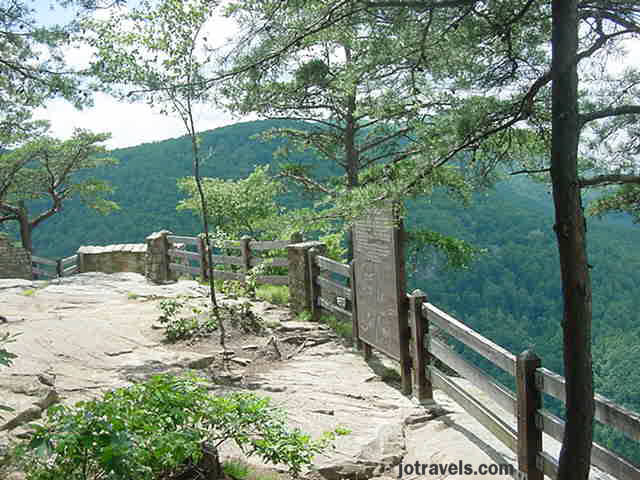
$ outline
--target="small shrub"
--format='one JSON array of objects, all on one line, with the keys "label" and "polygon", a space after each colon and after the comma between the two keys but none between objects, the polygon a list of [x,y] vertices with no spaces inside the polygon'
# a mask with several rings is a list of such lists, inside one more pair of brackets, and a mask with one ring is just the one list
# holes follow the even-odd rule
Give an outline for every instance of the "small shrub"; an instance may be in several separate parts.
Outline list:
[{"label": "small shrub", "polygon": [[305,466],[310,464],[314,456],[327,448],[336,437],[345,433],[343,429],[325,433],[318,441],[296,429],[289,429],[283,412],[271,406],[268,398],[261,398],[249,393],[236,393],[225,396],[211,396],[202,380],[195,377],[182,378],[170,375],[158,375],[145,382],[106,393],[101,399],[78,403],[73,407],[58,405],[50,408],[42,425],[33,425],[35,432],[31,440],[17,448],[29,480],[88,480],[97,478],[129,480],[151,480],[176,476],[198,465],[205,449],[216,452],[223,443],[232,441],[247,455],[257,454],[265,462],[288,465],[290,474],[297,476]]},{"label": "small shrub", "polygon": [[261,263],[253,267],[249,271],[245,276],[245,283],[246,295],[252,298],[256,298],[257,280],[258,276],[265,275],[267,268],[272,264],[272,259],[264,259]]},{"label": "small shrub", "polygon": [[211,311],[205,312],[201,309],[197,307],[191,307],[189,314],[185,316],[183,313],[186,309],[186,302],[177,299],[163,299],[159,305],[162,314],[158,321],[165,326],[165,335],[168,341],[173,342],[180,340],[187,339],[205,337],[211,335],[218,327],[218,321]]},{"label": "small shrub", "polygon": [[254,313],[251,309],[251,302],[246,301],[241,304],[235,305],[224,305],[220,307],[229,319],[230,323],[233,327],[242,329],[246,333],[259,333],[263,331],[265,327],[265,324],[262,318]]},{"label": "small shrub", "polygon": [[242,282],[235,280],[226,280],[224,281],[217,281],[221,283],[219,283],[216,288],[222,293],[232,298],[237,298],[238,296],[242,296],[246,295],[246,290],[244,285]]},{"label": "small shrub", "polygon": [[35,289],[26,289],[22,291],[21,294],[25,296],[31,296],[35,295],[36,292]]}]

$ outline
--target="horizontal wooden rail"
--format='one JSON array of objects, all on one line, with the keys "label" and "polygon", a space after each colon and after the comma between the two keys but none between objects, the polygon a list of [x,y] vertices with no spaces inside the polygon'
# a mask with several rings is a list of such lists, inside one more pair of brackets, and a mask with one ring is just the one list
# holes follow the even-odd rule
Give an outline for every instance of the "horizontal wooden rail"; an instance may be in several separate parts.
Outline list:
[{"label": "horizontal wooden rail", "polygon": [[[636,442],[640,442],[640,414],[629,410],[616,404],[607,398],[597,394],[595,396],[595,419],[604,424],[613,427]],[[561,376],[545,368],[540,368],[536,370],[536,383],[540,391],[548,394],[564,402],[566,401],[566,394],[565,379]]]},{"label": "horizontal wooden rail", "polygon": [[201,256],[199,252],[191,252],[186,250],[174,249],[170,249],[166,252],[171,256],[178,257],[187,259],[200,260]]},{"label": "horizontal wooden rail", "polygon": [[31,259],[33,263],[37,263],[45,265],[56,266],[57,266],[57,261],[45,258],[32,255]]},{"label": "horizontal wooden rail", "polygon": [[198,267],[193,267],[186,265],[173,263],[169,263],[169,269],[173,271],[187,273],[198,276],[201,274],[201,269]]},{"label": "horizontal wooden rail", "polygon": [[517,415],[517,407],[515,394],[505,387],[495,382],[492,378],[476,367],[467,362],[449,347],[432,337],[429,341],[428,351],[446,365],[454,370],[470,381],[485,393],[502,408],[513,415]]},{"label": "horizontal wooden rail", "polygon": [[61,271],[63,277],[68,276],[73,274],[78,273],[78,265],[72,265],[62,270],[62,273]]},{"label": "horizontal wooden rail", "polygon": [[[591,455],[591,463],[603,471],[612,475],[618,480],[637,480],[640,476],[640,468],[634,465],[624,458],[619,456],[597,443],[593,443]],[[542,430],[556,440],[562,443],[565,427],[565,422],[556,416],[545,410],[539,410],[537,414],[536,422]]]},{"label": "horizontal wooden rail", "polygon": [[276,249],[282,249],[287,247],[291,242],[284,240],[277,240],[275,241],[252,241],[248,244],[251,250],[256,250],[260,251]]},{"label": "horizontal wooden rail", "polygon": [[63,266],[63,267],[72,262],[77,262],[78,258],[78,255],[76,254],[73,255],[62,259],[60,261],[61,266]]},{"label": "horizontal wooden rail", "polygon": [[278,267],[287,267],[289,263],[287,258],[280,257],[268,258],[262,258],[250,257],[250,265],[251,267],[259,265],[266,262],[269,266]]},{"label": "horizontal wooden rail", "polygon": [[351,270],[350,266],[343,264],[322,256],[315,256],[315,262],[317,266],[324,270],[327,270],[334,273],[339,274],[346,277],[350,277]]},{"label": "horizontal wooden rail", "polygon": [[256,276],[256,282],[259,283],[277,285],[288,285],[289,280],[289,276],[279,275],[263,275],[261,276]]},{"label": "horizontal wooden rail", "polygon": [[180,236],[168,235],[166,240],[170,243],[181,243],[194,245],[198,245],[200,240],[196,237]]},{"label": "horizontal wooden rail", "polygon": [[[214,279],[228,280],[235,281],[244,281],[245,275],[242,273],[231,272],[213,269]],[[207,273],[208,275],[208,270]]]},{"label": "horizontal wooden rail", "polygon": [[214,242],[214,248],[227,249],[240,249],[241,245],[239,241],[230,240],[226,240],[228,241]]},{"label": "horizontal wooden rail", "polygon": [[352,294],[351,289],[337,283],[329,279],[321,277],[316,277],[315,280],[316,284],[322,289],[325,289],[329,291],[337,294],[350,300],[352,299]]},{"label": "horizontal wooden rail", "polygon": [[330,304],[332,303],[321,297],[317,297],[317,305],[326,310],[343,315],[351,320],[352,316],[352,313],[344,309],[343,309],[336,305]]},{"label": "horizontal wooden rail", "polygon": [[515,356],[505,349],[479,334],[469,327],[436,307],[430,303],[425,303],[422,307],[422,315],[426,317],[428,321],[471,348],[491,362],[513,376],[515,376]]},{"label": "horizontal wooden rail", "polygon": [[480,423],[486,428],[499,440],[512,451],[517,452],[517,435],[514,429],[452,381],[442,372],[433,366],[429,366],[428,369],[430,380],[433,386],[441,390],[462,407]]},{"label": "horizontal wooden rail", "polygon": [[236,265],[240,266],[243,265],[243,261],[242,257],[238,256],[226,255],[212,255],[212,260],[213,264]]}]

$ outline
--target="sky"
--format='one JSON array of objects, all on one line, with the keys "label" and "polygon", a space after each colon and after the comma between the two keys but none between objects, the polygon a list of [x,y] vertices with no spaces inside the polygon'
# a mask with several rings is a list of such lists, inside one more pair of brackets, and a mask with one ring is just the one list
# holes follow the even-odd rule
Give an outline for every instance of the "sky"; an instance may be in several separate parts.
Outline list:
[{"label": "sky", "polygon": [[[52,133],[55,137],[68,138],[76,127],[86,128],[96,132],[111,132],[112,138],[105,144],[109,148],[118,148],[183,136],[186,132],[184,125],[176,115],[164,115],[142,103],[133,104],[119,101],[107,94],[97,93],[94,98],[95,106],[79,111],[63,100],[52,100],[34,113],[36,118],[50,120]],[[242,121],[254,120],[255,117],[240,118],[234,117],[222,109],[207,105],[197,109],[196,124],[199,132]],[[32,4],[36,10],[36,20],[45,24],[64,23],[72,18],[73,13],[58,6],[52,9],[50,0],[34,0]],[[226,19],[218,19],[212,26],[212,32],[208,34],[210,38],[217,38],[221,43],[233,36],[233,27]],[[626,43],[628,54],[623,64],[640,65],[640,41]],[[68,53],[67,58],[70,64],[80,65],[90,57],[91,53],[88,48]],[[611,67],[615,72],[621,65]],[[130,6],[136,0],[127,0]]]},{"label": "sky", "polygon": [[[94,107],[79,111],[66,101],[59,99],[51,101],[34,112],[35,118],[49,120],[51,124],[51,132],[54,137],[69,138],[75,128],[84,128],[97,132],[111,132],[112,138],[104,144],[109,148],[118,148],[183,136],[187,133],[184,126],[178,115],[165,115],[143,103],[133,104],[119,101],[103,92],[94,95]],[[246,120],[242,118],[235,118],[223,110],[208,105],[197,108],[196,123],[199,132]],[[58,6],[51,9],[51,0],[34,0],[33,5],[36,10],[36,21],[44,23],[64,23],[72,17],[73,13],[62,9]],[[88,49],[67,53],[67,60],[71,65],[84,63],[92,55]],[[232,34],[232,29],[222,21],[217,21],[216,26],[216,34],[222,42]]]}]

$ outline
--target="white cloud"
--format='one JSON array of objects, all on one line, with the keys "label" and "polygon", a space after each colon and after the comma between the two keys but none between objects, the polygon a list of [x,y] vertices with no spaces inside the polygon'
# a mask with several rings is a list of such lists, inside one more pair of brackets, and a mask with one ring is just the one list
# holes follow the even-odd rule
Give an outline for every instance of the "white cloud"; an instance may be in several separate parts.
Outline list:
[{"label": "white cloud", "polygon": [[[77,110],[70,104],[62,100],[55,100],[48,103],[45,107],[38,109],[35,113],[36,118],[49,120],[51,124],[51,130],[53,135],[60,138],[69,138],[75,128],[84,128],[97,132],[112,132],[112,139],[106,144],[110,148],[116,148],[130,146],[182,136],[186,134],[185,128],[177,115],[169,116],[158,113],[145,104],[135,104],[123,103],[105,94],[100,93],[95,95],[95,107],[81,111]],[[237,121],[228,114],[209,106],[203,106],[198,108],[196,116],[196,124],[199,131],[211,129],[226,125]]]},{"label": "white cloud", "polygon": [[[63,100],[53,100],[34,112],[35,118],[48,120],[51,124],[52,135],[63,139],[70,137],[75,128],[84,128],[97,132],[112,132],[112,139],[106,144],[110,148],[117,148],[182,136],[186,134],[185,128],[178,115],[164,115],[143,103],[133,104],[119,101],[103,93],[96,93],[94,107],[79,111]],[[196,129],[201,132],[239,121],[227,112],[212,105],[204,105],[196,108]],[[209,45],[215,48],[224,47],[234,35],[237,27],[229,20],[216,15],[208,24],[205,30]],[[65,58],[69,66],[78,69],[87,68],[94,51],[87,45],[80,45],[65,51]],[[105,17],[110,14],[106,9],[93,14],[98,17]],[[124,13],[129,9],[119,6],[119,13]]]}]

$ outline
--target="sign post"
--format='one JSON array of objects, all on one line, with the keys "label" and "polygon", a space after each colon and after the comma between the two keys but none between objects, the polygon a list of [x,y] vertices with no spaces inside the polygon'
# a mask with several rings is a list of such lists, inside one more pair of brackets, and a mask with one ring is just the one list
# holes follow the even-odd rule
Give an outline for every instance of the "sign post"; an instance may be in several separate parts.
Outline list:
[{"label": "sign post", "polygon": [[353,231],[355,292],[357,306],[357,330],[359,338],[365,345],[365,353],[368,347],[372,347],[399,361],[401,365],[403,391],[408,394],[411,390],[409,343],[409,331],[407,317],[404,257],[402,245],[402,223],[397,217],[391,205],[370,210],[362,219],[355,222]]}]

